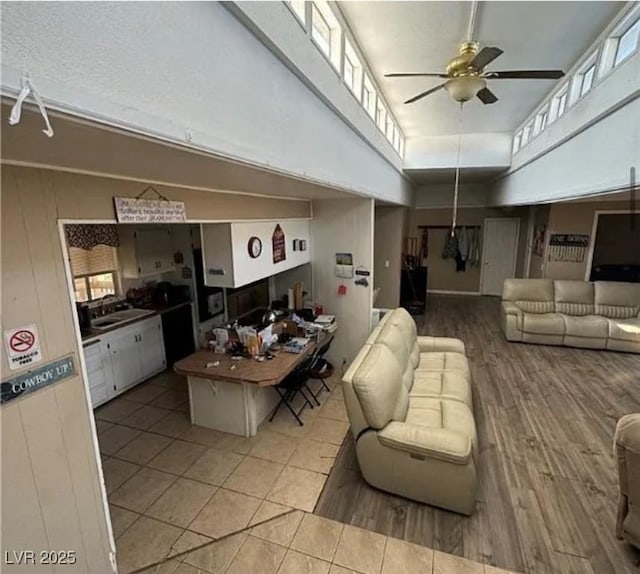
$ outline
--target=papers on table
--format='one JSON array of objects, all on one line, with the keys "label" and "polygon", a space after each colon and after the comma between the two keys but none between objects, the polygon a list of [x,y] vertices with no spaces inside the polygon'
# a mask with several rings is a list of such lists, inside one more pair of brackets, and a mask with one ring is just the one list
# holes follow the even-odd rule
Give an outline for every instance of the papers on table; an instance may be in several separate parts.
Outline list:
[{"label": "papers on table", "polygon": [[294,353],[301,353],[308,346],[310,339],[305,337],[296,337],[291,339],[283,346],[283,350],[287,352]]}]

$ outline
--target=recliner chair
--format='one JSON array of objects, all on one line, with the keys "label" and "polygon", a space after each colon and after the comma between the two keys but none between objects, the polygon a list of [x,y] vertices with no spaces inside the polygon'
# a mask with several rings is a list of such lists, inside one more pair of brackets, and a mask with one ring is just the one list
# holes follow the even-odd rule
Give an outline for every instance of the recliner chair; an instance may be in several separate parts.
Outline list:
[{"label": "recliner chair", "polygon": [[640,413],[624,415],[618,422],[615,435],[615,448],[617,459],[619,479],[619,499],[616,526],[616,536],[627,541],[640,549]]}]

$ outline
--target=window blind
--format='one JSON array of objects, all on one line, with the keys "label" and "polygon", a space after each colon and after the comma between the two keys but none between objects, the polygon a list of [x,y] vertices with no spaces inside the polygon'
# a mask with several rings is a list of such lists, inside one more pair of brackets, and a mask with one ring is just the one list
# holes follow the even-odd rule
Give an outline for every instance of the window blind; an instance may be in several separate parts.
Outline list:
[{"label": "window blind", "polygon": [[107,245],[98,245],[89,250],[82,249],[74,247],[69,248],[70,261],[72,272],[74,277],[115,271],[117,269],[115,252],[115,248]]}]

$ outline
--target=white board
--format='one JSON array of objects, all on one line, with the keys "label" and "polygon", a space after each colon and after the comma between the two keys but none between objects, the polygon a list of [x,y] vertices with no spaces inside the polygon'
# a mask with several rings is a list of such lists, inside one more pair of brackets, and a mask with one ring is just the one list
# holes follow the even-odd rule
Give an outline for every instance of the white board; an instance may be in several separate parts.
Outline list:
[{"label": "white board", "polygon": [[117,219],[118,223],[180,223],[186,221],[186,212],[184,202],[178,201],[170,201],[161,199],[153,200],[130,198],[124,198],[114,197],[114,201]]}]

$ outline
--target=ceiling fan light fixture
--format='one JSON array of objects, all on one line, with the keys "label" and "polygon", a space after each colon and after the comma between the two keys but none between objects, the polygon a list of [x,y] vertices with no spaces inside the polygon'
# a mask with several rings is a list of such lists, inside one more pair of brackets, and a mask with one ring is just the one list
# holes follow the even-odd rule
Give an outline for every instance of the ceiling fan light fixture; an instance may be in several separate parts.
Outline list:
[{"label": "ceiling fan light fixture", "polygon": [[486,87],[486,81],[483,79],[476,76],[463,76],[461,77],[453,78],[447,81],[444,86],[453,99],[459,102],[465,102],[475,97],[479,91]]}]

